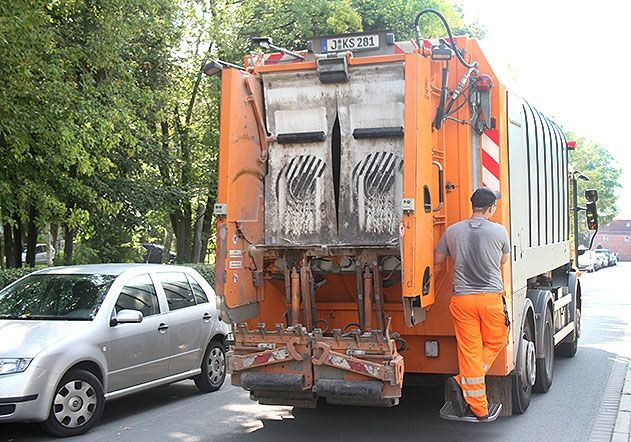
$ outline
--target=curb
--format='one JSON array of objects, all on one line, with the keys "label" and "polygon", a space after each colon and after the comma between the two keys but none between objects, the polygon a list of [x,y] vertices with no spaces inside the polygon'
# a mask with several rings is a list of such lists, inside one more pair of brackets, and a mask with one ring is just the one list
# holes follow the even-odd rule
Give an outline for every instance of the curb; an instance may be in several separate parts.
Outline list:
[{"label": "curb", "polygon": [[628,442],[631,438],[631,366],[628,366],[620,400],[620,402],[613,432],[611,439],[612,442]]},{"label": "curb", "polygon": [[[631,370],[628,359],[624,358],[617,358],[614,362],[599,408],[598,412],[589,437],[589,442],[629,442],[631,429]],[[628,398],[623,401],[624,397]]]}]

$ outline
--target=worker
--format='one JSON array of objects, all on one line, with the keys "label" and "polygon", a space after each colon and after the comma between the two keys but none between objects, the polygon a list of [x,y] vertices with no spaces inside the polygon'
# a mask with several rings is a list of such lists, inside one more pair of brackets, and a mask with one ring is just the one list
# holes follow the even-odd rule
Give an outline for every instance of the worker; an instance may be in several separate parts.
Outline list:
[{"label": "worker", "polygon": [[501,197],[500,193],[485,186],[475,190],[471,197],[472,217],[449,226],[435,249],[435,264],[443,263],[450,255],[453,261],[453,285],[450,306],[457,342],[459,373],[455,377],[447,379],[447,386],[452,392],[454,412],[460,417],[474,417],[481,421],[488,420],[488,406],[485,383],[485,375],[499,353],[505,346],[509,328],[508,316],[503,297],[504,293],[500,266],[509,260],[510,248],[506,229],[502,225],[490,221],[497,208],[497,200]]}]

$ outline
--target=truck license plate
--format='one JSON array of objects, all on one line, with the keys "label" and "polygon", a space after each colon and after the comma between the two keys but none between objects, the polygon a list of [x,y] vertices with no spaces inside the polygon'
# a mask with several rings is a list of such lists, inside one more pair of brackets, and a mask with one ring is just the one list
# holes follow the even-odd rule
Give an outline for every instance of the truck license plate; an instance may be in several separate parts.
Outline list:
[{"label": "truck license plate", "polygon": [[359,35],[361,36],[338,37],[323,40],[323,52],[334,52],[347,51],[371,49],[375,49],[379,48],[379,35]]}]

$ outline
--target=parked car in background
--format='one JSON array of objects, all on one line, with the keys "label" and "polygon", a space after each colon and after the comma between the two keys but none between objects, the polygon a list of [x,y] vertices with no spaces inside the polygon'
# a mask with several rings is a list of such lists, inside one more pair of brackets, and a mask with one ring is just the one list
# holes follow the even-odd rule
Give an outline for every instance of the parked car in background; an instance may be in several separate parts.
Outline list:
[{"label": "parked car in background", "polygon": [[595,252],[597,254],[597,258],[602,262],[602,267],[608,267],[615,264],[613,262],[612,254],[608,249],[604,248],[599,248],[595,250]]},{"label": "parked car in background", "polygon": [[598,253],[594,252],[596,261],[595,268],[596,266],[596,270],[599,270],[603,268],[608,267],[608,257],[603,253]]},{"label": "parked car in background", "polygon": [[[44,243],[37,243],[35,251],[36,255],[35,256],[35,264],[47,264],[48,260],[48,245]],[[27,252],[26,246],[22,253],[22,262],[26,262]],[[54,259],[56,251],[51,245],[51,259]]]},{"label": "parked car in background", "polygon": [[106,401],[142,391],[152,387],[191,378],[202,392],[215,391],[221,387],[226,376],[225,353],[225,339],[231,328],[218,317],[214,290],[199,273],[189,267],[143,264],[103,264],[67,267],[51,267],[28,275],[0,291],[0,417],[0,423],[13,421],[42,422],[43,428],[55,436],[72,436],[85,433],[99,421]]},{"label": "parked car in background", "polygon": [[583,254],[579,255],[578,260],[578,266],[581,271],[593,272],[597,270],[598,261],[597,260],[596,253],[590,250],[585,250]]}]

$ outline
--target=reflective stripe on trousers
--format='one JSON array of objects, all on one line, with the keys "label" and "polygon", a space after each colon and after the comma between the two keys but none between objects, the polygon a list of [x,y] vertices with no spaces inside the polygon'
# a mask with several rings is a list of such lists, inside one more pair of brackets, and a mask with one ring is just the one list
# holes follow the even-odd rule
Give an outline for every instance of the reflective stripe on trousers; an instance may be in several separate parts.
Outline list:
[{"label": "reflective stripe on trousers", "polygon": [[497,356],[505,346],[509,330],[505,323],[505,318],[501,293],[482,293],[478,294],[452,296],[450,306],[458,347],[458,355],[459,373],[455,378],[461,386],[465,400],[470,406],[474,414],[481,416],[488,414],[488,403],[486,395],[485,375]]}]

